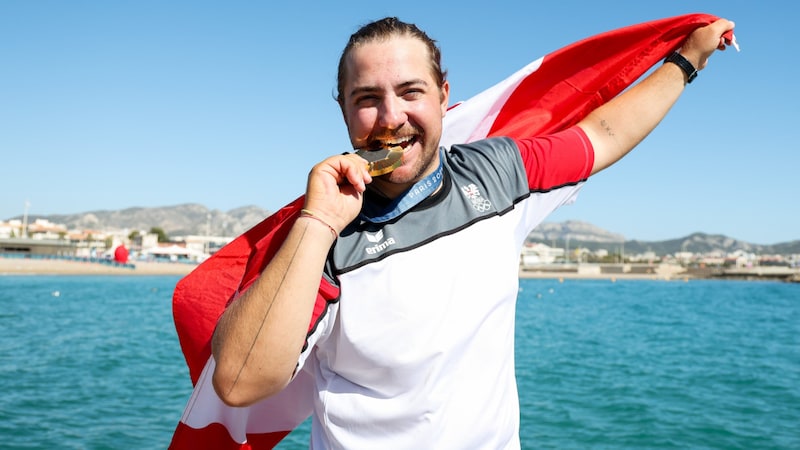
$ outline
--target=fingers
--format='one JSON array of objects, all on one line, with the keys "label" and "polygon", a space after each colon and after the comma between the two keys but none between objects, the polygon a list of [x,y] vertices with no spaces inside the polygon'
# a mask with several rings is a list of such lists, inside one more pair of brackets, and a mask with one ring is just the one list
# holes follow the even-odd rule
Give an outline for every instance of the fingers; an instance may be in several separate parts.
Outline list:
[{"label": "fingers", "polygon": [[735,22],[722,18],[720,18],[708,26],[715,29],[719,35],[723,35],[726,31],[733,30],[735,26]]},{"label": "fingers", "polygon": [[339,170],[341,175],[340,184],[343,182],[349,184],[355,188],[357,192],[361,193],[366,190],[366,185],[372,182],[372,178],[369,173],[368,168],[367,161],[360,157],[352,154],[335,157],[334,166],[338,163]]},{"label": "fingers", "polygon": [[367,165],[365,160],[353,154],[333,156],[321,162],[313,167],[308,177],[305,206],[334,226],[339,231],[358,215],[361,207],[363,193],[366,189],[366,185],[373,181],[367,170]]},{"label": "fingers", "polygon": [[684,44],[680,53],[692,62],[698,70],[702,70],[706,65],[708,59],[715,50],[724,50],[727,44],[733,42],[733,29],[735,25],[732,21],[725,19],[719,19],[714,22],[706,26],[696,29],[689,37]]},{"label": "fingers", "polygon": [[353,154],[339,155],[328,158],[315,166],[309,175],[310,181],[318,181],[324,185],[329,185],[334,184],[338,186],[350,186],[359,192],[363,192],[372,179],[367,170],[367,165],[365,160]]},{"label": "fingers", "polygon": [[725,50],[726,46],[733,46],[737,52],[741,50],[737,42],[734,33],[734,29],[735,25],[731,20],[729,23],[729,29],[723,32],[721,41],[718,47],[719,50]]},{"label": "fingers", "polygon": [[733,44],[733,30],[735,26],[735,22],[725,19],[718,19],[718,20],[709,25],[708,24],[710,39],[714,38],[715,49],[720,50],[725,50],[726,46]]}]

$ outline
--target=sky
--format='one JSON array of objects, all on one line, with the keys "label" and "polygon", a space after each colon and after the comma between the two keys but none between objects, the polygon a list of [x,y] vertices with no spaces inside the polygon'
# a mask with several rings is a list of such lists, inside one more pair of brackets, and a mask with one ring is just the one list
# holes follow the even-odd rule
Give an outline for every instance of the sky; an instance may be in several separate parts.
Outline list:
[{"label": "sky", "polygon": [[188,1],[50,1],[4,0],[0,6],[0,220],[24,215],[45,215],[197,203],[223,211],[253,204],[273,212],[303,193],[309,169],[325,157],[351,150],[339,108],[333,100],[338,57],[350,34],[366,22],[390,15],[418,25],[440,44],[451,87],[451,103],[470,98],[542,56],[583,38],[632,24],[694,12],[708,13],[734,20],[741,51],[717,52],[655,131],[621,162],[590,179],[576,202],[551,215],[547,222],[585,221],[630,239],[667,241],[697,232],[719,234],[761,245],[800,240],[800,152],[794,138],[800,100],[796,38],[798,7],[791,2],[715,1],[614,2],[550,1],[437,2],[412,0],[404,2],[350,1],[346,2]]}]

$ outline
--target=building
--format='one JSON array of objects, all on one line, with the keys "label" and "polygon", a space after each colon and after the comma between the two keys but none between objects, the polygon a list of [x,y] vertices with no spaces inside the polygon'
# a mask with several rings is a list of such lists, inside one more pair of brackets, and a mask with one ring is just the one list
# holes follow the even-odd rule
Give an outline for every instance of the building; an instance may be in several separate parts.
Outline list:
[{"label": "building", "polygon": [[4,238],[0,238],[0,254],[6,254],[22,256],[38,255],[76,256],[77,246],[70,242],[65,240],[45,239]]}]

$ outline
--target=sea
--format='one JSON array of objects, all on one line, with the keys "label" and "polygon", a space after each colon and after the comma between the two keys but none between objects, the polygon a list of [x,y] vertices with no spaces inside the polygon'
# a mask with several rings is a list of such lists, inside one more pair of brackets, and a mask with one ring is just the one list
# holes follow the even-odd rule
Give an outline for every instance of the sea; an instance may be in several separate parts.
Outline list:
[{"label": "sea", "polygon": [[[524,449],[800,449],[800,285],[769,281],[521,279],[516,330],[517,372],[521,406],[520,440]],[[0,449],[166,449],[192,389],[172,320],[171,297],[179,276],[70,276],[0,275]],[[308,429],[308,422],[285,438],[279,449],[307,449]]]}]

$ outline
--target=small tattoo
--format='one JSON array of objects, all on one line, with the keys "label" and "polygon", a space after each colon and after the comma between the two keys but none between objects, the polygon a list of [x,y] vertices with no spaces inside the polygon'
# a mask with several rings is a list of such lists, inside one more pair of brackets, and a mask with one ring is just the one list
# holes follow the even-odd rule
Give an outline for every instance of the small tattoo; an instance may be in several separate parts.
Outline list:
[{"label": "small tattoo", "polygon": [[601,119],[600,124],[601,126],[606,132],[609,136],[613,136],[615,135],[611,128],[611,126],[603,119]]}]

